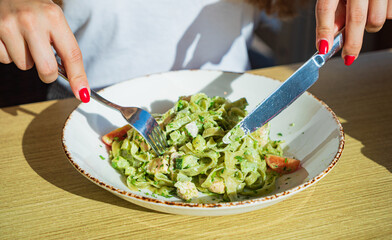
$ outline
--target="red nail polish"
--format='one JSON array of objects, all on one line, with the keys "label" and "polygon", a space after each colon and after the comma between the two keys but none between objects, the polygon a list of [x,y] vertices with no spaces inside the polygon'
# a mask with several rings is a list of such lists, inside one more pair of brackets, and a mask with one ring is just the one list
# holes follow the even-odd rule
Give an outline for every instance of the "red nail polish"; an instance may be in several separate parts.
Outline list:
[{"label": "red nail polish", "polygon": [[324,39],[323,39],[319,41],[319,54],[325,54],[327,53],[329,49],[327,48],[329,48],[328,41]]},{"label": "red nail polish", "polygon": [[90,96],[87,88],[83,88],[80,90],[79,91],[80,100],[84,103],[88,103],[90,100]]},{"label": "red nail polish", "polygon": [[351,55],[347,55],[344,57],[344,61],[345,65],[349,66],[354,62],[355,58],[355,56]]}]

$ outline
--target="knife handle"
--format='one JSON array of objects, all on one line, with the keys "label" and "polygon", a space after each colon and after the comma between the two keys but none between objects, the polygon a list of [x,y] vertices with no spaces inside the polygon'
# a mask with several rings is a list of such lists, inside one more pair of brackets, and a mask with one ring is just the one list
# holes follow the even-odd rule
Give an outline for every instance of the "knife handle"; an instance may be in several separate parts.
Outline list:
[{"label": "knife handle", "polygon": [[319,54],[317,51],[316,55],[318,55],[322,57],[324,61],[323,60],[323,64],[327,61],[343,47],[343,33],[344,29],[342,29],[337,35],[334,39],[332,47],[328,53],[324,54]]}]

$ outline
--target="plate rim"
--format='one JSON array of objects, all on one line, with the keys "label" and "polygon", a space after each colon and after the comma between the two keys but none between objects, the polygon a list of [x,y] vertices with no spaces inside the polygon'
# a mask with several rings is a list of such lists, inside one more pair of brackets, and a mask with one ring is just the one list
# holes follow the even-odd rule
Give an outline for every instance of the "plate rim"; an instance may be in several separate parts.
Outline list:
[{"label": "plate rim", "polygon": [[[151,197],[139,195],[134,193],[122,190],[105,183],[94,177],[83,169],[74,161],[66,144],[65,136],[65,132],[68,124],[76,110],[82,105],[82,103],[78,104],[68,116],[64,123],[61,136],[63,149],[69,161],[74,168],[85,177],[99,186],[113,193],[118,194],[122,197],[132,198],[133,200],[151,203],[159,205],[174,207],[182,207],[202,209],[220,209],[230,207],[230,208],[237,207],[243,207],[250,204],[260,204],[264,202],[271,202],[277,200],[283,199],[305,189],[319,181],[331,171],[337,163],[341,156],[345,145],[345,134],[341,123],[336,115],[327,104],[312,94],[307,91],[305,93],[319,102],[332,116],[339,127],[339,144],[338,149],[333,159],[326,169],[316,176],[300,185],[282,192],[254,199],[249,199],[233,202],[201,203],[176,202],[163,200]],[[149,77],[155,75],[160,75],[168,73],[188,71],[197,71],[212,72],[233,74],[240,75],[246,74],[260,77],[264,77],[274,81],[278,81],[281,85],[282,81],[265,76],[248,72],[242,73],[226,71],[214,70],[191,69],[187,70],[179,70],[156,73],[129,79],[102,89],[98,92],[102,92],[106,89],[128,81]]]}]

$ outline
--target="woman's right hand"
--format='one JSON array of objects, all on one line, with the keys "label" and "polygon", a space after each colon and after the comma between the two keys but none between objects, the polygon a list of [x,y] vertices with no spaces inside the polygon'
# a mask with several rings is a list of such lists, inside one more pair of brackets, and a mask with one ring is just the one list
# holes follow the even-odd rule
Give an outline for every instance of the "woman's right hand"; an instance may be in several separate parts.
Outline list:
[{"label": "woman's right hand", "polygon": [[80,100],[84,102],[88,102],[90,98],[90,92],[88,83],[82,60],[82,55],[76,40],[66,21],[61,8],[50,0],[0,0],[0,62],[6,64],[13,62],[19,69],[26,70],[31,69],[35,63],[40,79],[46,83],[50,83],[56,80],[58,76],[58,67],[52,47],[52,45],[61,59],[67,73],[72,90],[75,96]]}]

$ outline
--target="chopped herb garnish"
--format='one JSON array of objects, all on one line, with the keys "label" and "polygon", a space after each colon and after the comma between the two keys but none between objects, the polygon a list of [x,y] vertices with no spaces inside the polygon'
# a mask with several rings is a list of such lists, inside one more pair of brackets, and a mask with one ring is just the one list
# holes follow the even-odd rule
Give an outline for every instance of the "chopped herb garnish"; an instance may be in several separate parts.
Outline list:
[{"label": "chopped herb garnish", "polygon": [[113,168],[117,169],[117,163],[113,161],[112,162],[111,164]]},{"label": "chopped herb garnish", "polygon": [[177,105],[177,109],[175,110],[180,111],[184,106],[183,101],[181,100],[180,99]]},{"label": "chopped herb garnish", "polygon": [[238,160],[240,162],[244,161],[245,159],[241,156],[235,156],[234,158]]},{"label": "chopped herb garnish", "polygon": [[98,156],[103,160],[107,159],[101,155]]},{"label": "chopped herb garnish", "polygon": [[162,194],[157,194],[159,195],[166,198],[170,198],[173,197],[169,194],[161,193]]},{"label": "chopped herb garnish", "polygon": [[132,179],[131,182],[132,185],[136,185],[136,180],[134,179]]},{"label": "chopped herb garnish", "polygon": [[182,169],[182,167],[183,159],[181,158],[177,158],[175,161],[175,169]]},{"label": "chopped herb garnish", "polygon": [[287,163],[288,162],[288,158],[285,158],[285,161],[283,162]]},{"label": "chopped herb garnish", "polygon": [[199,118],[202,123],[204,122],[204,117],[200,115],[198,115]]},{"label": "chopped herb garnish", "polygon": [[291,127],[295,125],[296,124],[292,123],[290,125]]},{"label": "chopped herb garnish", "polygon": [[277,133],[278,136],[283,136],[283,134],[281,133]]},{"label": "chopped herb garnish", "polygon": [[213,183],[215,181],[216,171],[212,174],[211,179]]}]

